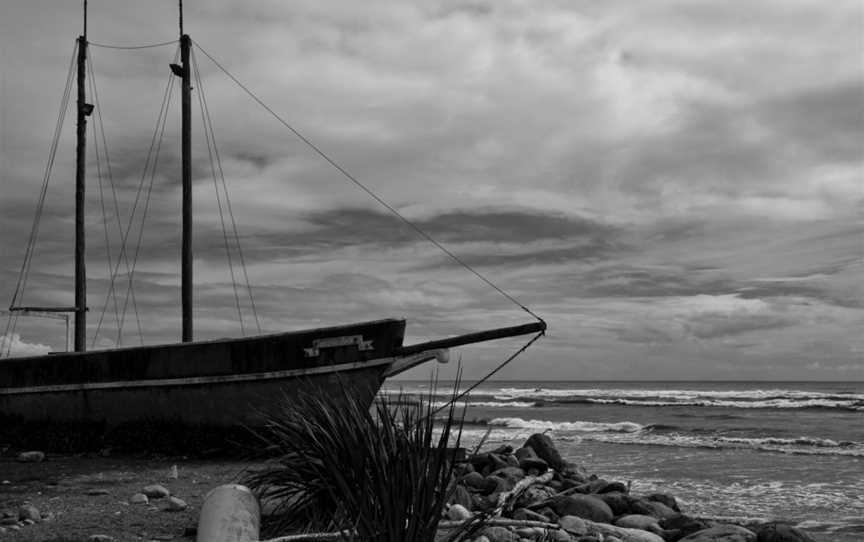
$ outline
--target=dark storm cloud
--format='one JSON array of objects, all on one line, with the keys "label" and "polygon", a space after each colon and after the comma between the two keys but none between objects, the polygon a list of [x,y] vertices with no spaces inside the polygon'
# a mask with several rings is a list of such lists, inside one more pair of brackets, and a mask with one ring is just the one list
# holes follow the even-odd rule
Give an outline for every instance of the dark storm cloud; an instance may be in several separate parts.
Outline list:
[{"label": "dark storm cloud", "polygon": [[799,93],[781,96],[762,105],[760,113],[768,126],[784,139],[802,151],[811,153],[819,161],[845,161],[860,164],[862,156],[861,132],[864,125],[864,80],[856,79],[829,86],[818,86]]}]

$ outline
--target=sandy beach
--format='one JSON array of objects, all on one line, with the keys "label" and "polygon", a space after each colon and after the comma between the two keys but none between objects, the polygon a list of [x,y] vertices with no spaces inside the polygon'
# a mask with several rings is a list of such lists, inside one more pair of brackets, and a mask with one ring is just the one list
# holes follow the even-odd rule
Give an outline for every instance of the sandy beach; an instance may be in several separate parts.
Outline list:
[{"label": "sandy beach", "polygon": [[[108,535],[119,541],[156,540],[192,540],[201,504],[208,491],[214,487],[237,479],[250,463],[228,460],[212,461],[190,460],[181,457],[147,458],[132,456],[113,457],[50,455],[41,463],[19,463],[12,457],[0,457],[0,512],[16,513],[23,503],[34,505],[47,520],[0,534],[0,540],[33,541],[83,541],[96,534]],[[130,498],[144,487],[153,484],[161,485],[189,505],[183,511],[167,511],[167,499],[151,499],[148,504],[130,504]],[[177,467],[177,477],[173,478],[173,465]]]}]

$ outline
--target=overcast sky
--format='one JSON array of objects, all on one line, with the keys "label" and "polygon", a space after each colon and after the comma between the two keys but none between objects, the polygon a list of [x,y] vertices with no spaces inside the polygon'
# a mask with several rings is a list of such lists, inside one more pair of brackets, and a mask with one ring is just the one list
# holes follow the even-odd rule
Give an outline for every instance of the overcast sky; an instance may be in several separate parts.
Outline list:
[{"label": "overcast sky", "polygon": [[[371,0],[363,2],[186,0],[186,32],[276,111],[394,207],[550,323],[547,336],[499,375],[510,379],[864,379],[864,3],[850,0],[670,1]],[[392,217],[268,115],[196,50],[202,84],[193,91],[197,338],[240,335],[198,102],[204,90],[262,326],[266,333],[386,317],[408,318],[408,343],[532,320],[527,315]],[[24,253],[75,38],[81,31],[80,3],[74,1],[12,0],[3,3],[0,27],[0,299],[9,304]],[[176,45],[131,51],[91,47],[92,60],[122,224],[129,220]],[[136,273],[135,292],[146,343],[174,341],[179,337],[179,101],[175,93],[157,166]],[[70,107],[54,168],[24,303],[30,305],[72,305],[74,118]],[[89,40],[97,44],[138,45],[177,39],[175,1],[90,0]],[[98,168],[92,144],[88,169],[89,344],[105,302],[109,275],[97,172],[101,168],[113,260],[120,244],[102,149]],[[64,348],[63,322],[29,319],[18,324],[15,348],[22,352]],[[461,351],[467,377],[478,377],[522,343],[514,339]],[[118,338],[112,300],[95,343],[110,347]],[[122,344],[139,344],[135,316],[128,312]],[[245,324],[253,327],[248,298],[243,304]],[[424,378],[429,367],[408,376]]]}]

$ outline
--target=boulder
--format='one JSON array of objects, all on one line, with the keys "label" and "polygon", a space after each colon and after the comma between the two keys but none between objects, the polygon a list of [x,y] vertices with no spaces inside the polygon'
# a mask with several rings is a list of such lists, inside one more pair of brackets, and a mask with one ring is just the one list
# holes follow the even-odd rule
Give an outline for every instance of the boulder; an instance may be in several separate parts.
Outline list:
[{"label": "boulder", "polygon": [[588,481],[589,477],[586,470],[582,467],[570,462],[565,462],[563,469],[557,469],[562,476],[582,482]]},{"label": "boulder", "polygon": [[520,539],[537,540],[541,540],[545,537],[546,533],[546,529],[539,527],[519,527],[514,530],[514,532]]},{"label": "boulder", "polygon": [[547,462],[539,457],[537,455],[533,448],[526,446],[516,450],[515,455],[519,462],[519,466],[525,471],[534,470],[538,474],[545,472],[548,468]]},{"label": "boulder", "polygon": [[494,476],[505,479],[511,482],[516,483],[524,478],[525,474],[524,470],[518,467],[508,466],[497,470],[491,473],[490,476]]},{"label": "boulder", "polygon": [[703,530],[712,526],[704,520],[692,518],[684,515],[674,517],[665,519],[658,521],[661,528],[669,530],[678,531],[680,534],[679,538],[686,536],[695,532]]},{"label": "boulder", "polygon": [[550,530],[546,531],[546,538],[541,540],[552,542],[571,542],[572,538],[565,530],[561,529],[554,530]]},{"label": "boulder", "polygon": [[526,508],[517,508],[512,514],[512,519],[523,521],[532,521],[549,522],[549,518],[537,512],[530,510]]},{"label": "boulder", "polygon": [[604,493],[617,492],[626,494],[628,491],[627,486],[621,482],[613,481],[614,482],[609,482],[597,490],[596,493],[600,494]]},{"label": "boulder", "polygon": [[523,446],[515,451],[514,454],[519,461],[528,458],[536,458],[538,457],[534,449],[529,446]]},{"label": "boulder", "polygon": [[546,517],[549,522],[558,522],[559,516],[553,509],[548,506],[544,506],[544,507],[537,509],[536,512]]},{"label": "boulder", "polygon": [[719,525],[711,528],[701,530],[691,534],[681,539],[680,542],[756,542],[756,534],[746,528],[735,525]]},{"label": "boulder", "polygon": [[610,523],[614,515],[609,506],[602,500],[593,496],[585,495],[565,495],[555,497],[551,500],[550,504],[553,509],[559,516],[572,515],[593,521],[604,523]]},{"label": "boulder", "polygon": [[653,516],[659,519],[665,519],[674,517],[679,515],[679,513],[659,502],[650,500],[643,498],[638,498],[630,497],[627,501],[629,513],[634,514],[648,515]]},{"label": "boulder", "polygon": [[583,485],[583,481],[564,477],[560,482],[561,488],[562,491],[574,488]]},{"label": "boulder", "polygon": [[457,484],[454,488],[447,501],[447,504],[459,504],[470,510],[473,506],[473,498],[470,492],[463,486]]},{"label": "boulder", "polygon": [[623,542],[665,542],[661,536],[644,530],[638,529],[620,527],[599,523],[588,522],[589,533],[594,534],[599,534],[604,540],[608,541],[610,537],[615,537],[619,539]]},{"label": "boulder", "polygon": [[572,535],[581,536],[587,535],[588,529],[586,522],[582,519],[578,517],[569,515],[559,518],[558,523],[561,528]]},{"label": "boulder", "polygon": [[164,498],[170,496],[170,491],[163,486],[157,484],[154,484],[143,487],[141,491],[146,496],[151,499],[157,499]]},{"label": "boulder", "polygon": [[650,509],[646,509],[643,511],[638,511],[633,509],[632,504],[637,500],[629,495],[617,492],[597,494],[596,497],[604,501],[610,508],[615,516],[620,516],[618,515],[638,514],[649,515]]},{"label": "boulder", "polygon": [[561,492],[564,488],[561,480],[558,480],[553,478],[553,479],[545,483],[546,486],[551,488],[555,490],[557,492]]},{"label": "boulder", "polygon": [[135,504],[149,504],[149,498],[145,494],[141,493],[135,493],[130,498],[130,503]]},{"label": "boulder", "polygon": [[446,514],[449,520],[465,520],[471,518],[472,516],[471,512],[466,508],[459,504],[452,504],[447,510]]},{"label": "boulder", "polygon": [[517,481],[511,479],[490,474],[490,475],[486,477],[487,489],[492,488],[491,494],[509,491],[515,487]]},{"label": "boulder", "polygon": [[815,542],[815,539],[811,537],[808,533],[784,523],[770,523],[759,526],[755,531],[757,536],[757,542]]},{"label": "boulder", "polygon": [[488,527],[483,530],[482,535],[488,538],[490,542],[519,542],[519,537],[505,527],[495,526]]},{"label": "boulder", "polygon": [[660,493],[653,493],[645,497],[647,500],[652,501],[658,502],[668,507],[676,512],[681,512],[680,508],[675,497],[671,495]]},{"label": "boulder", "polygon": [[534,458],[532,459],[526,459],[519,462],[519,466],[526,471],[527,474],[534,475],[539,475],[548,471],[548,467],[547,463],[543,460],[539,458]]},{"label": "boulder", "polygon": [[624,515],[615,520],[614,524],[619,527],[639,529],[660,534],[658,531],[662,531],[658,523],[658,520],[652,516],[640,515]]},{"label": "boulder", "polygon": [[482,473],[483,471],[491,462],[489,453],[481,453],[470,456],[468,459],[469,462],[477,472]]},{"label": "boulder", "polygon": [[606,487],[610,483],[601,477],[597,479],[593,480],[586,484],[586,489],[585,493],[600,493],[599,489]]},{"label": "boulder", "polygon": [[504,456],[490,452],[489,456],[490,464],[491,471],[495,471],[511,466],[507,461]]},{"label": "boulder", "polygon": [[479,490],[481,491],[487,488],[485,477],[477,471],[473,471],[466,474],[460,479],[460,483],[470,489]]},{"label": "boulder", "polygon": [[512,454],[514,449],[511,445],[501,445],[490,452],[492,453],[504,456]]},{"label": "boulder", "polygon": [[515,501],[515,506],[519,507],[532,508],[540,505],[554,495],[556,493],[551,488],[541,485],[533,485],[524,490]]},{"label": "boulder", "polygon": [[523,447],[531,447],[537,456],[545,461],[549,467],[558,471],[563,471],[569,466],[563,459],[549,436],[539,433],[535,433],[528,438]]},{"label": "boulder", "polygon": [[656,501],[647,501],[642,502],[651,508],[651,515],[659,519],[665,519],[675,517],[680,515],[680,513],[662,503]]}]

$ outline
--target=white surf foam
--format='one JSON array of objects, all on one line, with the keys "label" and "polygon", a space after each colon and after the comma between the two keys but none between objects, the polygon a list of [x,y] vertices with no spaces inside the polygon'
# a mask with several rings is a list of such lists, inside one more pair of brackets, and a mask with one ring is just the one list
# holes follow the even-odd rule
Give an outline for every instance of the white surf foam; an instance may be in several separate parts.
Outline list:
[{"label": "white surf foam", "polygon": [[584,432],[586,433],[597,432],[630,433],[640,432],[644,428],[642,425],[629,421],[613,423],[604,423],[584,421],[564,422],[558,422],[542,420],[525,420],[521,418],[496,418],[488,422],[488,425],[524,429]]}]

